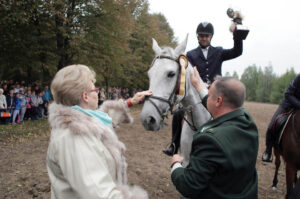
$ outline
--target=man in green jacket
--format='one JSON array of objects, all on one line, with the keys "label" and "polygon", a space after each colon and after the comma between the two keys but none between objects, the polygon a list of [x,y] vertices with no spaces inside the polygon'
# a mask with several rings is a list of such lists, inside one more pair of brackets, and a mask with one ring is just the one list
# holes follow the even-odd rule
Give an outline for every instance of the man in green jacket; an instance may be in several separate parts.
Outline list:
[{"label": "man in green jacket", "polygon": [[184,197],[202,199],[254,199],[258,197],[257,186],[257,179],[256,162],[258,150],[258,130],[249,113],[242,107],[246,94],[245,87],[240,81],[230,77],[220,77],[213,83],[208,91],[199,81],[202,81],[196,68],[194,66],[194,74],[191,75],[191,80],[193,85],[197,90],[205,105],[214,119],[204,124],[194,136],[193,139],[192,148],[189,165],[184,169],[181,165],[183,158],[178,155],[174,155],[171,160],[171,175],[172,181],[176,188]]}]

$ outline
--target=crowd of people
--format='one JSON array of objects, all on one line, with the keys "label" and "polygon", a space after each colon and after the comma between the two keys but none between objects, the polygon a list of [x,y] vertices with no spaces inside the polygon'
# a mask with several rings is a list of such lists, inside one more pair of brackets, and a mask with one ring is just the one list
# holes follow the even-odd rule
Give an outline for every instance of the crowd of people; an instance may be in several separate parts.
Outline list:
[{"label": "crowd of people", "polygon": [[[25,81],[17,82],[12,81],[14,80],[2,80],[0,83],[0,124],[12,124],[21,123],[26,120],[37,120],[41,118],[46,118],[48,114],[48,104],[52,101],[52,97],[51,92],[48,85],[42,86],[42,82],[38,81],[32,84],[26,84]],[[98,105],[101,105],[105,100],[109,99],[114,100],[123,99],[127,99],[131,97],[136,93],[142,89],[133,89],[129,90],[128,88],[113,87],[108,89],[108,94],[103,87],[99,89],[98,98]]]},{"label": "crowd of people", "polygon": [[32,84],[26,84],[25,81],[15,82],[12,80],[8,81],[4,80],[0,82],[0,124],[12,124],[21,123],[26,120],[36,120],[47,117],[48,111],[48,105],[52,100],[51,93],[48,85],[42,86],[42,84],[38,81]]},{"label": "crowd of people", "polygon": [[135,88],[131,89],[127,88],[113,87],[109,87],[108,89],[108,93],[105,92],[107,91],[103,88],[100,88],[100,90],[98,96],[99,101],[98,105],[101,105],[103,102],[104,101],[108,99],[111,100],[125,99],[125,100],[129,98],[134,96],[137,92],[141,92],[143,90],[141,89],[137,89]]}]

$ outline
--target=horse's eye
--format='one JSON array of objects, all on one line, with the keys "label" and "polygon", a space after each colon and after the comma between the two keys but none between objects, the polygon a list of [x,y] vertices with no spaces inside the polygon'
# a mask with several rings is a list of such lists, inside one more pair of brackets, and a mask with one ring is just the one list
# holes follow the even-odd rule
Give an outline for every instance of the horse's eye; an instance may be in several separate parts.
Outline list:
[{"label": "horse's eye", "polygon": [[175,72],[172,71],[168,73],[167,77],[170,78],[174,77],[175,76]]}]

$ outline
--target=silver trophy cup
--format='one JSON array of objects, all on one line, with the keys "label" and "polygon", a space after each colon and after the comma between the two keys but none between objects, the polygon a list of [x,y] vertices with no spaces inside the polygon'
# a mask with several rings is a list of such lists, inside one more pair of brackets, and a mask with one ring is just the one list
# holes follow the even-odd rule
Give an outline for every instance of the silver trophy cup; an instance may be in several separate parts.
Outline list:
[{"label": "silver trophy cup", "polygon": [[233,22],[235,25],[235,30],[233,31],[234,33],[235,38],[236,38],[240,39],[245,40],[249,32],[249,31],[248,27],[247,27],[242,24],[242,20],[243,18],[240,12],[239,11],[235,11],[231,8],[228,8],[227,10],[227,14],[230,19],[231,17]]}]

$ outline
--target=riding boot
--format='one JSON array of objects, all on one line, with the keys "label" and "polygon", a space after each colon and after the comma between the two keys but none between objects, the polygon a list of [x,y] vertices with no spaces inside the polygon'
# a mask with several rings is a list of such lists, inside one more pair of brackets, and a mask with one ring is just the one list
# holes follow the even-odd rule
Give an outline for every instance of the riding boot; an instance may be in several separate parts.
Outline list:
[{"label": "riding boot", "polygon": [[264,153],[263,152],[262,161],[267,162],[272,162],[273,158],[272,157],[272,146],[267,146],[267,147]]},{"label": "riding boot", "polygon": [[266,149],[262,156],[262,161],[265,162],[272,162],[272,148],[275,142],[275,138],[273,130],[273,126],[276,119],[278,115],[285,111],[284,110],[280,105],[275,112],[271,120],[267,129],[266,136]]},{"label": "riding boot", "polygon": [[262,156],[262,161],[267,162],[272,162],[272,149],[274,140],[272,139],[274,139],[272,135],[271,129],[268,129],[266,136],[266,149]]},{"label": "riding boot", "polygon": [[164,153],[169,156],[171,156],[177,153],[180,146],[181,133],[182,129],[182,123],[184,116],[184,110],[179,110],[174,113],[172,123],[172,140],[171,144],[168,148],[163,150],[163,154]]}]

